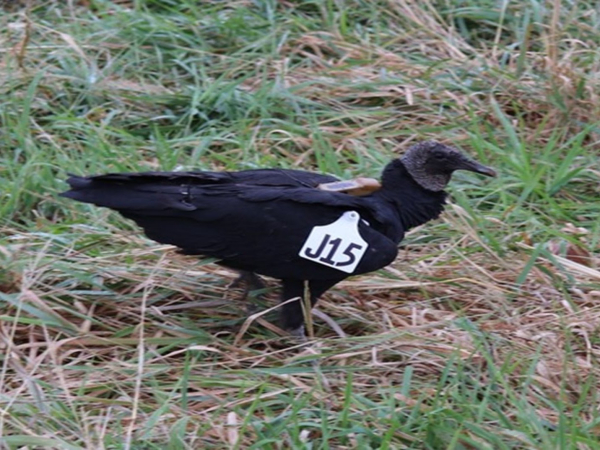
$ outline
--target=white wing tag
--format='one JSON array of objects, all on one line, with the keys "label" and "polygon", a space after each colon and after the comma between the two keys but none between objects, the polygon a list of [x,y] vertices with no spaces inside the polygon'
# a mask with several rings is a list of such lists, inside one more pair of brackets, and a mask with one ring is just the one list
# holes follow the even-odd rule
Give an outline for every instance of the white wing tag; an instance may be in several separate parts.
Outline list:
[{"label": "white wing tag", "polygon": [[367,243],[360,235],[358,229],[358,224],[360,220],[360,215],[354,211],[348,211],[333,223],[322,226],[315,226],[312,230],[300,251],[299,256],[317,263],[334,268],[347,273],[353,273],[368,247]]}]

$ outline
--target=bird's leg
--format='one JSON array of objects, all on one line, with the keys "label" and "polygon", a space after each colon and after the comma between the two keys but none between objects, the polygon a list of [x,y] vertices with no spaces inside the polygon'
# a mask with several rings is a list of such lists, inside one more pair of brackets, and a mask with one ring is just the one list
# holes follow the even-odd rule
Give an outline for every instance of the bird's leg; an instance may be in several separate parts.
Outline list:
[{"label": "bird's leg", "polygon": [[238,271],[239,275],[229,286],[228,288],[236,288],[243,284],[244,288],[242,298],[244,301],[251,293],[251,291],[260,290],[266,287],[264,283],[255,273],[248,271],[243,271]]},{"label": "bird's leg", "polygon": [[[299,300],[294,301],[284,304],[282,308],[282,317],[283,327],[296,337],[305,336],[305,321],[302,302],[304,302],[305,294],[305,284],[303,280],[295,280],[285,279],[281,281],[283,285],[282,301],[286,301],[293,298],[299,298]],[[337,283],[337,280],[324,280],[314,281],[309,281],[308,288],[308,293],[310,296],[310,303],[311,309],[316,303],[320,295],[332,286]],[[306,312],[311,315],[311,310]]]},{"label": "bird's leg", "polygon": [[[301,303],[304,296],[304,286],[302,280],[282,280],[283,284],[283,288],[281,300],[286,303],[282,306],[281,313],[282,324],[284,329],[289,330],[292,335],[298,338],[302,338],[306,340],[303,309]],[[294,298],[298,298],[298,300],[288,302],[289,300]]]},{"label": "bird's leg", "polygon": [[266,286],[259,276],[252,272],[248,271],[238,271],[239,275],[229,286],[229,288],[236,288],[243,284],[242,301],[246,301],[249,297],[250,302],[247,306],[247,314],[251,315],[256,312],[257,308],[256,304],[252,300],[258,297],[266,287]]}]

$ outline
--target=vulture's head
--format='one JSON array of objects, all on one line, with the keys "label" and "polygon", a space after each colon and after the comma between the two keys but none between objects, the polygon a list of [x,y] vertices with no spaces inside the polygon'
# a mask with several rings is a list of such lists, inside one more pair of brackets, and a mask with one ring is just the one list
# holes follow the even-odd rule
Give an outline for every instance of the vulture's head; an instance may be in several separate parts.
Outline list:
[{"label": "vulture's head", "polygon": [[413,179],[424,188],[433,191],[441,191],[446,187],[451,178],[453,172],[457,170],[466,170],[482,174],[490,177],[496,176],[496,171],[470,158],[453,148],[435,141],[426,141],[411,146],[407,151],[400,159]]}]

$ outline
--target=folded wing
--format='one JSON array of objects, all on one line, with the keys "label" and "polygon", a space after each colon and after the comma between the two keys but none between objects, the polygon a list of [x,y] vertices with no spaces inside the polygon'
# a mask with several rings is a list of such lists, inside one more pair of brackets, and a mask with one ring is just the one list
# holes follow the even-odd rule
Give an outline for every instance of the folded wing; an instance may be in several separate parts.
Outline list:
[{"label": "folded wing", "polygon": [[[327,192],[303,186],[332,181],[332,177],[316,174],[311,178],[301,171],[280,172],[264,170],[229,173],[198,172],[178,173],[113,174],[94,177],[71,177],[68,181],[72,189],[62,195],[66,197],[114,209],[139,224],[149,237],[159,242],[175,245],[187,253],[214,257],[233,268],[247,270],[278,278],[313,279],[342,279],[349,275],[338,270],[299,257],[299,252],[314,226],[324,226],[335,221],[346,211],[355,210],[368,222],[377,220],[367,199],[334,192]],[[364,273],[383,267],[393,261],[397,252],[396,244],[374,228],[361,220],[358,231],[369,246],[354,273]]]}]

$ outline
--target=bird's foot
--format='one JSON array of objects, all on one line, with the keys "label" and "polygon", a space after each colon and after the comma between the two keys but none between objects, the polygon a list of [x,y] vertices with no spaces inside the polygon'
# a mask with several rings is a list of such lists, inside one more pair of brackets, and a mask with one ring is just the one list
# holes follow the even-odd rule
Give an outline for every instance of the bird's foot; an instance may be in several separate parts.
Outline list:
[{"label": "bird's foot", "polygon": [[251,316],[260,311],[259,305],[258,305],[252,301],[251,301],[247,303],[246,308],[246,316]]},{"label": "bird's foot", "polygon": [[249,300],[249,301],[246,307],[246,315],[250,316],[256,313],[260,310],[259,306],[254,301],[264,294],[267,289],[266,285],[257,275],[252,272],[244,271],[239,271],[239,276],[228,285],[227,289],[243,288],[242,292],[241,301]]},{"label": "bird's foot", "polygon": [[292,337],[296,339],[301,343],[303,344],[308,342],[308,338],[307,338],[304,325],[302,325],[299,327],[294,329],[290,329],[289,332]]}]

